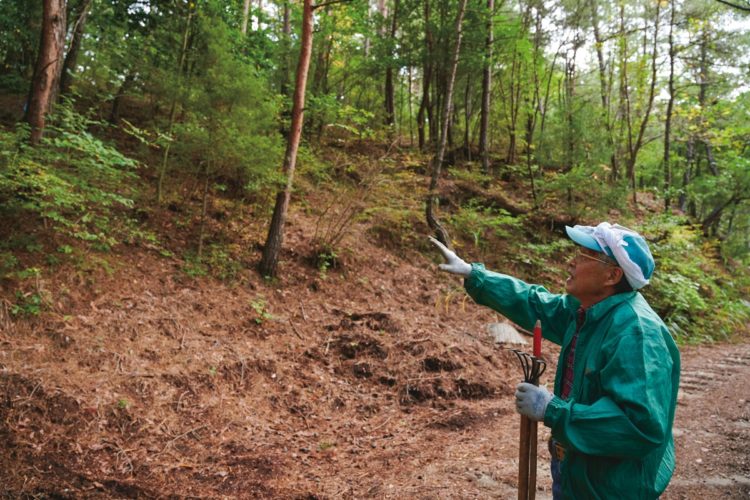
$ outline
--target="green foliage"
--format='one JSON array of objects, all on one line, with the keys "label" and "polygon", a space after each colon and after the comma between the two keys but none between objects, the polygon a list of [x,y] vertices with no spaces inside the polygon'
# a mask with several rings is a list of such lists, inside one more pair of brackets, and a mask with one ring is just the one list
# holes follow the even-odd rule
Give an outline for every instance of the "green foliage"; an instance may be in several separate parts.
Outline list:
[{"label": "green foliage", "polygon": [[23,0],[3,0],[0,15],[0,60],[2,64],[0,71],[0,92],[19,93],[28,92],[28,78],[35,60],[34,56],[39,44],[39,33],[42,16],[42,3]]},{"label": "green foliage", "polygon": [[266,321],[271,320],[275,317],[268,311],[267,307],[268,305],[266,300],[263,296],[259,296],[250,302],[250,306],[255,316],[254,320],[258,325],[262,324]]},{"label": "green foliage", "polygon": [[468,182],[481,186],[487,184],[492,180],[492,176],[486,173],[483,173],[477,166],[469,164],[469,168],[456,168],[452,167],[448,168],[448,172],[449,176],[457,180]]},{"label": "green foliage", "polygon": [[572,241],[567,238],[560,238],[544,243],[540,243],[522,242],[520,251],[511,254],[511,260],[524,265],[529,266],[534,273],[550,273],[562,278],[567,275],[567,270],[565,266],[556,267],[549,266],[550,262],[556,262],[565,263],[569,260],[575,245]]},{"label": "green foliage", "polygon": [[329,269],[337,267],[339,258],[335,250],[331,248],[324,248],[319,250],[316,256],[316,260],[319,273],[319,277],[323,280],[327,279],[327,274]]},{"label": "green foliage", "polygon": [[199,15],[196,24],[198,43],[192,55],[195,74],[181,91],[185,93],[185,117],[175,128],[174,153],[186,170],[220,179],[231,186],[228,194],[243,197],[270,189],[274,191],[284,182],[279,173],[282,159],[282,144],[279,136],[277,119],[279,102],[270,92],[262,76],[236,52],[236,45],[227,26],[218,19],[205,15]]},{"label": "green foliage", "polygon": [[104,125],[78,114],[68,105],[61,105],[53,117],[42,144],[36,148],[27,147],[28,129],[20,126],[15,132],[0,131],[0,209],[5,217],[17,217],[27,213],[41,217],[57,231],[83,241],[110,247],[116,241],[108,234],[112,228],[111,213],[117,207],[131,208],[133,204],[129,191],[129,185],[134,178],[135,162],[95,137],[89,132],[89,128]]},{"label": "green foliage", "polygon": [[10,308],[10,313],[14,316],[37,316],[41,313],[44,303],[42,295],[38,293],[25,293],[18,290],[15,295],[16,297],[16,303],[12,304]]},{"label": "green foliage", "polygon": [[583,217],[588,219],[604,217],[613,208],[624,210],[627,193],[625,186],[607,183],[608,167],[603,164],[585,164],[576,165],[567,172],[548,172],[539,184],[543,197],[546,202],[565,206],[566,212],[577,218]]},{"label": "green foliage", "polygon": [[38,267],[21,268],[20,264],[14,255],[8,252],[3,252],[0,256],[0,279],[11,281],[17,285],[14,294],[14,301],[10,305],[9,312],[14,316],[38,316],[50,302],[50,295],[42,285],[42,270]]},{"label": "green foliage", "polygon": [[209,275],[220,280],[230,282],[239,279],[243,266],[232,254],[229,247],[224,244],[214,243],[205,248],[201,259],[195,252],[188,252],[184,259],[183,271],[188,275],[195,278]]},{"label": "green foliage", "polygon": [[649,302],[660,315],[680,342],[693,343],[727,339],[744,330],[750,318],[750,308],[742,300],[750,285],[750,279],[746,276],[729,274],[721,265],[716,245],[702,239],[699,229],[687,224],[683,218],[663,216],[654,219],[642,229],[651,241],[651,246],[657,265],[651,284],[642,291]]},{"label": "green foliage", "polygon": [[417,233],[415,227],[420,220],[419,213],[407,208],[402,208],[382,206],[376,206],[365,211],[365,215],[369,218],[370,223],[368,231],[380,244],[388,248],[403,248],[412,244]]},{"label": "green foliage", "polygon": [[512,216],[506,211],[482,206],[481,200],[471,199],[469,203],[460,207],[458,211],[449,218],[450,224],[455,228],[456,236],[469,237],[477,249],[486,249],[490,241],[497,238],[501,239],[509,237],[509,229],[519,226],[518,218]]}]

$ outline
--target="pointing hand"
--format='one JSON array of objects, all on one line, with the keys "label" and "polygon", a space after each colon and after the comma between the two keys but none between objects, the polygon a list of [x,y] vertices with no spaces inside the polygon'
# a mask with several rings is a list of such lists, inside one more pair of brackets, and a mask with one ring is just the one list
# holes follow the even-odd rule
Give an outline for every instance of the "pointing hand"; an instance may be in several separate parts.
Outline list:
[{"label": "pointing hand", "polygon": [[444,271],[463,276],[468,276],[472,270],[472,266],[457,256],[455,253],[433,237],[429,237],[430,241],[436,246],[437,246],[447,263],[440,264],[439,268]]}]

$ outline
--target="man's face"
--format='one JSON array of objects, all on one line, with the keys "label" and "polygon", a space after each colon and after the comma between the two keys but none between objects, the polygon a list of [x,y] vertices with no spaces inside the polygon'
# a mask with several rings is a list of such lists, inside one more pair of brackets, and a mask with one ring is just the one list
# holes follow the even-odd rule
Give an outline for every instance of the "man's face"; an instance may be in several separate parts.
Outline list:
[{"label": "man's face", "polygon": [[576,247],[576,253],[570,261],[568,266],[569,276],[566,282],[566,292],[578,299],[585,308],[605,298],[607,291],[607,280],[611,277],[612,265],[605,254],[593,251],[583,247]]}]

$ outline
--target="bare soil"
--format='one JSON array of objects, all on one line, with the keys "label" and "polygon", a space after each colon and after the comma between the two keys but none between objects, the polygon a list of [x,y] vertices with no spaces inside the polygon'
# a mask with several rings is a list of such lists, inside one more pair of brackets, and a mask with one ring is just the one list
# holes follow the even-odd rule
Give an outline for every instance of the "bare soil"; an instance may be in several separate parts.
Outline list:
[{"label": "bare soil", "polygon": [[[458,279],[438,273],[433,255],[395,255],[370,242],[366,233],[356,234],[357,248],[343,256],[340,269],[318,270],[309,264],[309,222],[298,216],[288,225],[280,279],[269,282],[248,269],[235,284],[187,277],[181,261],[144,248],[128,247],[111,256],[107,267],[71,265],[37,285],[51,291],[51,310],[34,319],[13,319],[4,307],[0,322],[0,490],[7,498],[515,498],[519,418],[512,406],[512,392],[522,373],[512,352],[491,342],[486,326],[503,318],[467,300]],[[678,471],[664,499],[750,497],[750,346],[746,343],[683,349],[683,387],[676,421]],[[544,444],[549,430],[540,426],[538,498],[549,498],[548,459]],[[550,381],[559,350],[545,344]]]}]

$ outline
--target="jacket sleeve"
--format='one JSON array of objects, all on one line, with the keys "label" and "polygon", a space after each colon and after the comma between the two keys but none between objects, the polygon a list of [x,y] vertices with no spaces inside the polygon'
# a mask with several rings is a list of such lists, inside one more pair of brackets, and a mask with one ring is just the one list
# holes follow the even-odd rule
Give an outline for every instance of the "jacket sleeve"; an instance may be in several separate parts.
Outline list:
[{"label": "jacket sleeve", "polygon": [[662,333],[656,330],[652,336],[647,335],[638,327],[633,327],[632,331],[624,332],[615,342],[602,344],[606,360],[598,376],[603,396],[591,404],[581,404],[572,399],[565,401],[555,396],[547,407],[544,422],[562,444],[572,450],[590,455],[629,458],[642,458],[666,441],[669,427],[670,403],[672,399],[672,359],[666,346],[660,340]]},{"label": "jacket sleeve", "polygon": [[500,313],[526,330],[532,329],[537,319],[541,320],[543,337],[557,344],[561,344],[567,325],[574,319],[571,311],[575,311],[575,306],[571,304],[571,298],[566,295],[552,294],[540,285],[531,285],[510,276],[485,270],[484,265],[474,263],[472,267],[472,273],[465,279],[464,286],[471,298],[479,304],[487,306]]}]

